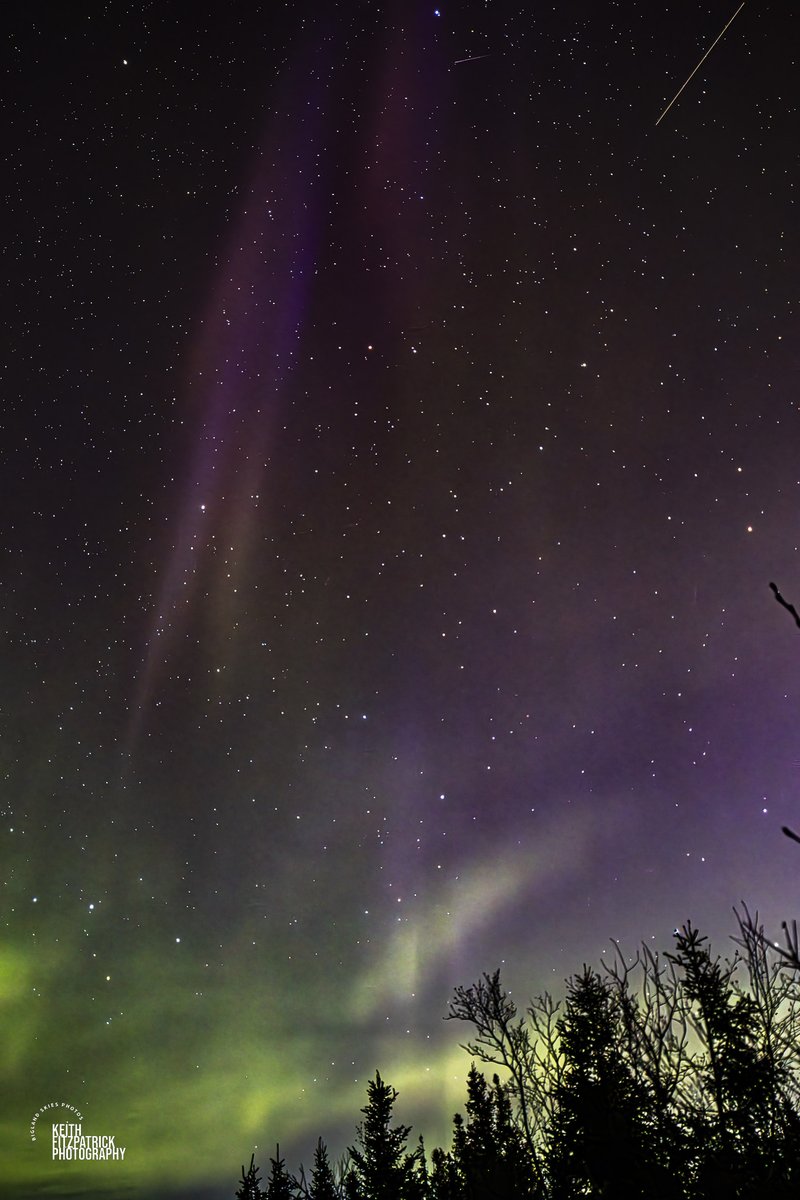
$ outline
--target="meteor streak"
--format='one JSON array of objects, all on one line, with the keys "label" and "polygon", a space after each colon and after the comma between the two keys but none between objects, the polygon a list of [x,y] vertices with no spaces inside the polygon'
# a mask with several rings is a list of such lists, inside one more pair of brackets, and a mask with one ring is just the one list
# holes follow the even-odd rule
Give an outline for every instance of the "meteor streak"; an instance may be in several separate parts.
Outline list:
[{"label": "meteor streak", "polygon": [[715,40],[709,47],[693,70],[662,112],[655,123],[657,126],[672,106],[716,46],[741,10],[744,6],[746,0],[742,0],[742,2],[723,28]]}]

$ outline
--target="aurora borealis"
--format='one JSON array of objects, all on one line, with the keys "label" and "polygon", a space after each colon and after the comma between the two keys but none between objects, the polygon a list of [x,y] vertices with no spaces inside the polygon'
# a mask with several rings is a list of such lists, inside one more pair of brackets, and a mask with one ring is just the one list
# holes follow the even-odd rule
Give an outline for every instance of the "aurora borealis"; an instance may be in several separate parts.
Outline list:
[{"label": "aurora borealis", "polygon": [[[787,3],[748,4],[662,122],[654,121],[733,11],[722,3],[391,3],[150,5],[110,2],[15,7],[5,54],[2,510],[2,1049],[0,1151],[8,1196],[223,1197],[233,1194],[241,1162],[275,1152],[307,1165],[319,1134],[336,1154],[349,1142],[374,1069],[400,1091],[399,1116],[436,1145],[463,1099],[468,1060],[444,1016],[452,989],[497,966],[521,1003],[606,953],[611,938],[668,948],[673,929],[690,917],[722,950],[742,898],[773,928],[798,912],[798,851],[779,831],[798,824],[798,631],[767,589],[771,579],[800,606],[797,13]],[[29,1129],[35,1113],[56,1100],[80,1109],[85,1133],[116,1136],[124,1162],[58,1165]]]}]

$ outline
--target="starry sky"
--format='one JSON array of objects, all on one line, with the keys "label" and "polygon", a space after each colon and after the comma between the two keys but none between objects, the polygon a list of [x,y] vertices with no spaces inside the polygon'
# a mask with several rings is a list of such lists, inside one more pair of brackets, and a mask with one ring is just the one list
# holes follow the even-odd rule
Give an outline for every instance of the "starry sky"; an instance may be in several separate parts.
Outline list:
[{"label": "starry sky", "polygon": [[[252,1151],[308,1163],[320,1133],[337,1154],[350,1141],[375,1067],[401,1092],[397,1115],[440,1144],[465,1091],[464,1031],[442,1020],[453,988],[499,966],[520,1003],[610,953],[610,938],[669,949],[673,928],[689,918],[729,953],[733,905],[745,899],[773,927],[797,912],[798,854],[779,827],[798,823],[798,631],[767,585],[800,604],[797,11],[785,0],[748,2],[660,124],[658,116],[736,9],[730,0],[402,3],[89,3],[14,5],[3,60],[2,574],[0,578],[0,834],[2,874],[0,1142],[10,1196],[227,1197]],[[53,1164],[46,1137],[31,1142],[32,1117],[51,1101],[79,1108],[85,1133],[114,1134],[125,1163]]]}]

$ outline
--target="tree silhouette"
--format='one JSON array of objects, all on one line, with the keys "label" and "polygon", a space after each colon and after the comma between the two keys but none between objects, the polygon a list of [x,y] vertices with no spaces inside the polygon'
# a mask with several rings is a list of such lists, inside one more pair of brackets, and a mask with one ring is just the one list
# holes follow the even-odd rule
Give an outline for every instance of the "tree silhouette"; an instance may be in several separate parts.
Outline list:
[{"label": "tree silhouette", "polygon": [[[772,958],[757,912],[752,915],[744,905],[742,914],[735,910],[740,935],[734,939],[741,949],[747,976],[747,993],[754,1002],[755,1037],[766,1082],[760,1143],[763,1171],[775,1196],[787,1195],[800,1190],[795,1164],[800,1163],[800,1091],[796,1074],[797,1059],[800,1042],[800,1001],[796,976]],[[741,985],[734,980],[736,994],[745,994]]]},{"label": "tree silhouette", "polygon": [[362,1200],[363,1194],[361,1190],[357,1173],[351,1166],[342,1178],[342,1194],[345,1200]]},{"label": "tree silhouette", "polygon": [[319,1138],[315,1151],[310,1184],[307,1193],[309,1200],[337,1200],[340,1194],[329,1158],[326,1146],[322,1138]]},{"label": "tree silhouette", "polygon": [[569,981],[565,1012],[558,1020],[558,1030],[565,1066],[556,1094],[557,1105],[551,1131],[549,1160],[551,1191],[554,1200],[571,1200],[575,1196],[616,1194],[630,1198],[680,1195],[675,1182],[669,1179],[657,1153],[652,1105],[648,1090],[625,1062],[623,1021],[615,993],[608,979],[586,967]]},{"label": "tree silhouette", "polygon": [[535,1195],[531,1160],[523,1137],[514,1122],[508,1094],[495,1073],[491,1087],[473,1064],[470,1069],[467,1082],[466,1123],[458,1116],[454,1122],[452,1159],[461,1182],[462,1194],[466,1200],[524,1200]]},{"label": "tree silhouette", "polygon": [[284,1161],[280,1156],[279,1146],[276,1146],[276,1157],[270,1159],[271,1168],[265,1195],[267,1200],[292,1200],[295,1194],[295,1188],[293,1180],[286,1170]]},{"label": "tree silhouette", "polygon": [[430,1182],[423,1138],[420,1134],[416,1151],[412,1154],[406,1156],[407,1173],[403,1188],[403,1194],[404,1200],[428,1200],[429,1196]]},{"label": "tree silhouette", "polygon": [[368,1084],[368,1104],[361,1110],[365,1118],[357,1130],[358,1145],[348,1149],[360,1195],[365,1200],[403,1200],[416,1194],[418,1157],[418,1152],[407,1152],[406,1147],[410,1127],[402,1125],[392,1126],[393,1109],[398,1093],[381,1079],[380,1073],[376,1071],[375,1079]]},{"label": "tree silhouette", "polygon": [[751,959],[751,982],[755,971],[758,985],[754,993],[746,993],[732,981],[740,960],[712,958],[706,940],[689,924],[676,937],[676,953],[670,956],[681,969],[686,998],[691,1006],[690,1019],[704,1049],[697,1076],[699,1098],[705,1102],[694,1114],[693,1128],[698,1152],[700,1188],[712,1195],[716,1190],[733,1195],[759,1195],[758,1189],[768,1184],[775,1195],[788,1179],[787,1149],[794,1149],[796,1117],[787,1101],[785,1063],[776,1052],[775,1037],[780,1027],[769,990],[769,978],[760,974],[763,964]]},{"label": "tree silhouette", "polygon": [[252,1154],[249,1168],[246,1172],[242,1164],[242,1178],[239,1188],[235,1194],[236,1200],[264,1200],[265,1195],[260,1186],[260,1172],[254,1161],[254,1154]]},{"label": "tree silhouette", "polygon": [[[499,969],[491,975],[485,973],[479,982],[467,988],[457,987],[446,1018],[460,1020],[473,1024],[477,1034],[476,1040],[463,1044],[467,1052],[484,1063],[502,1066],[508,1073],[511,1087],[517,1102],[517,1113],[536,1180],[541,1188],[544,1184],[540,1147],[543,1130],[547,1117],[547,1089],[542,1087],[542,1082],[555,1065],[557,1071],[558,1057],[553,1042],[555,1008],[548,997],[543,997],[528,1013],[535,1032],[550,1040],[543,1055],[531,1036],[531,1032],[524,1019],[518,1017],[516,1005],[501,987]],[[544,1016],[544,1021],[537,1023],[537,1018]]]},{"label": "tree silhouette", "polygon": [[[464,1200],[464,1189],[461,1177],[452,1155],[438,1147],[433,1150],[431,1157],[431,1168],[429,1190],[430,1200]],[[462,1120],[458,1114],[456,1120]]]},{"label": "tree silhouette", "polygon": [[682,982],[675,963],[643,944],[632,961],[626,961],[616,943],[612,943],[615,950],[615,959],[604,967],[618,1013],[621,1040],[620,1051],[627,1068],[640,1083],[647,1097],[648,1120],[654,1153],[667,1172],[677,1181],[688,1182],[689,1174],[681,1115],[685,1095],[691,1091],[694,1059],[690,1046],[690,1033]]},{"label": "tree silhouette", "polygon": [[426,1200],[645,1200],[798,1200],[800,1192],[800,980],[782,959],[776,960],[757,918],[744,906],[733,958],[713,957],[707,941],[690,923],[676,933],[673,951],[660,956],[644,945],[631,960],[620,953],[599,972],[586,968],[569,980],[563,1006],[545,995],[532,1002],[522,1018],[501,985],[499,971],[456,993],[447,1016],[471,1022],[477,1037],[466,1045],[478,1061],[506,1069],[489,1081],[473,1062],[469,1072],[464,1115],[455,1114],[451,1150],[434,1149],[428,1161],[422,1141],[412,1152],[407,1147],[409,1127],[393,1121],[397,1092],[377,1074],[369,1083],[355,1145],[334,1172],[324,1142],[318,1141],[310,1182],[292,1180],[277,1150],[265,1192],[253,1156],[235,1197],[242,1200]]}]

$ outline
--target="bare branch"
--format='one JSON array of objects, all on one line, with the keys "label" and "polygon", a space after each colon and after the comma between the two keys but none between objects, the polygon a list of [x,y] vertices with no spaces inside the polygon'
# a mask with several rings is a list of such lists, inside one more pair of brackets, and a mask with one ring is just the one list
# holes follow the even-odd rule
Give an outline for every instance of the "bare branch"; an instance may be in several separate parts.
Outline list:
[{"label": "bare branch", "polygon": [[798,627],[800,627],[800,615],[794,605],[786,601],[780,592],[777,586],[773,581],[768,584],[775,596],[776,601],[792,615]]}]

